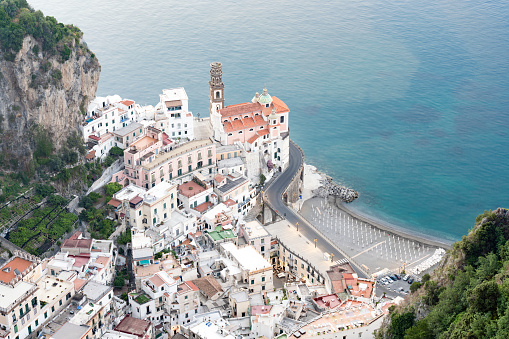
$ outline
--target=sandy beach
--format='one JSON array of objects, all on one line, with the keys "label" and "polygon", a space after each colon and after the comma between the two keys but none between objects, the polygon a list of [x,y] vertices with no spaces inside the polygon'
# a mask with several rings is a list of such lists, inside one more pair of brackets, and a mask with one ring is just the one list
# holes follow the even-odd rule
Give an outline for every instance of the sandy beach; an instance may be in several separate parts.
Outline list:
[{"label": "sandy beach", "polygon": [[442,250],[450,248],[450,243],[443,243],[438,239],[433,239],[424,235],[416,234],[403,230],[399,227],[389,225],[358,214],[348,208],[348,204],[341,202],[333,197],[325,198],[316,197],[313,191],[320,187],[322,181],[326,180],[326,175],[317,170],[314,166],[305,164],[305,176],[302,197],[293,207],[317,229],[326,236],[353,259],[361,264],[372,273],[385,269],[395,272],[405,269],[415,274],[419,274],[428,270]]}]

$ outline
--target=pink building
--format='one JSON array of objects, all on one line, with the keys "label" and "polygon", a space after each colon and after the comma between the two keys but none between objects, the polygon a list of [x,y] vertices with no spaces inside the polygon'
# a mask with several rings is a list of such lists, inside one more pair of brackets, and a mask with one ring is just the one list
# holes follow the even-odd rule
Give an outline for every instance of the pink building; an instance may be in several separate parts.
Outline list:
[{"label": "pink building", "polygon": [[215,144],[209,139],[191,141],[178,146],[169,143],[164,139],[165,135],[160,130],[148,126],[146,135],[140,138],[129,146],[124,152],[124,157],[125,169],[113,175],[112,182],[120,182],[124,187],[132,183],[148,189],[165,180],[173,180],[177,179],[180,183],[192,179],[192,175],[198,173],[208,177],[213,175],[213,168],[216,164],[216,151]]},{"label": "pink building", "polygon": [[[252,144],[260,140],[279,138],[281,134],[288,132],[288,118],[289,110],[286,104],[281,100],[275,96],[269,97],[265,88],[262,96],[254,98],[252,103],[245,103],[228,106],[220,110],[223,128],[227,136],[227,144],[231,145],[238,141],[242,143],[247,143]],[[270,98],[263,101],[264,97]],[[262,104],[261,102],[267,102]]]}]

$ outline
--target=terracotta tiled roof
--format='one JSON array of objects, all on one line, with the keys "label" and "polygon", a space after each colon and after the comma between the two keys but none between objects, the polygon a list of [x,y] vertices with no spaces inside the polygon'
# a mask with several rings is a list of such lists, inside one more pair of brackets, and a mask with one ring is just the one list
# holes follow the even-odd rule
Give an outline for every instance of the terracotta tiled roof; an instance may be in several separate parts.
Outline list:
[{"label": "terracotta tiled roof", "polygon": [[122,320],[113,330],[134,335],[140,338],[142,338],[148,330],[151,324],[150,321],[138,319],[127,315]]},{"label": "terracotta tiled roof", "polygon": [[3,266],[0,272],[0,279],[3,283],[8,284],[17,276],[17,271],[20,274],[26,270],[33,262],[17,257],[15,258]]},{"label": "terracotta tiled roof", "polygon": [[269,134],[269,130],[268,129],[264,129],[259,131],[256,133],[260,136],[264,136],[263,135]]},{"label": "terracotta tiled roof", "polygon": [[97,141],[101,139],[97,136],[93,135],[89,135],[89,139],[96,140],[97,140]]},{"label": "terracotta tiled roof", "polygon": [[272,103],[276,109],[276,112],[279,113],[284,113],[289,112],[289,109],[287,105],[280,99],[274,96],[272,96],[273,103],[272,101]]},{"label": "terracotta tiled roof", "polygon": [[96,151],[94,150],[90,151],[85,157],[85,159],[90,160],[95,158],[95,155]]},{"label": "terracotta tiled roof", "polygon": [[210,298],[214,297],[217,293],[219,293],[223,292],[223,291],[220,284],[211,276],[206,276],[201,278],[193,280],[192,281],[202,292]]},{"label": "terracotta tiled roof", "polygon": [[130,100],[124,100],[119,103],[121,103],[125,105],[125,106],[129,106],[135,103],[134,101]]},{"label": "terracotta tiled roof", "polygon": [[219,183],[220,182],[224,180],[226,178],[220,174],[217,174],[214,178],[215,181]]},{"label": "terracotta tiled roof", "polygon": [[73,281],[75,289],[76,292],[80,291],[83,286],[89,281],[85,280],[82,279],[77,278]]},{"label": "terracotta tiled roof", "polygon": [[237,204],[234,200],[230,199],[229,199],[223,203],[228,206],[228,207],[233,206]]},{"label": "terracotta tiled roof", "polygon": [[121,204],[121,201],[117,200],[113,198],[108,202],[108,205],[110,205],[116,208],[117,207]]},{"label": "terracotta tiled roof", "polygon": [[260,137],[258,136],[260,135],[256,134],[254,135],[246,141],[250,144],[252,144]]},{"label": "terracotta tiled roof", "polygon": [[202,213],[208,210],[209,208],[213,206],[214,205],[210,202],[205,202],[193,208],[195,210],[201,213]]},{"label": "terracotta tiled roof", "polygon": [[92,239],[73,239],[69,238],[64,241],[61,247],[62,249],[67,248],[74,248],[91,249],[92,243]]},{"label": "terracotta tiled roof", "polygon": [[165,282],[156,274],[157,275],[152,276],[149,280],[157,287],[158,287],[162,286]]},{"label": "terracotta tiled roof", "polygon": [[219,111],[222,117],[228,117],[252,112],[256,111],[260,111],[262,107],[259,103],[254,103],[248,102],[250,103],[245,103],[233,105],[228,106]]}]

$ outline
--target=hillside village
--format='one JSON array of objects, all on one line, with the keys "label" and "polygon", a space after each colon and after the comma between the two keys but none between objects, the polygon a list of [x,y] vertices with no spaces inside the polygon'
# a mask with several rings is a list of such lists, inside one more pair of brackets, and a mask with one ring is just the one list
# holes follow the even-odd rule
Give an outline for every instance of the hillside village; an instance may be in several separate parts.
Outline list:
[{"label": "hillside village", "polygon": [[[385,293],[377,292],[377,280],[361,276],[350,261],[334,262],[325,256],[320,269],[298,248],[278,240],[258,218],[263,206],[262,192],[290,163],[289,109],[284,102],[264,89],[245,103],[225,105],[225,87],[222,80],[222,64],[211,63],[209,88],[210,118],[197,118],[189,110],[189,100],[184,88],[164,89],[156,106],[141,106],[134,101],[117,96],[97,97],[89,105],[81,125],[82,134],[87,147],[85,161],[92,163],[103,160],[113,151],[122,155],[110,168],[106,180],[102,177],[91,187],[96,190],[109,183],[115,183],[119,188],[106,203],[109,219],[118,226],[109,240],[93,239],[86,230],[75,231],[51,257],[41,258],[15,249],[0,267],[0,338],[106,339],[191,338],[215,339],[252,338],[370,338],[396,300],[385,298]],[[128,237],[128,241],[119,242],[120,237]]]}]

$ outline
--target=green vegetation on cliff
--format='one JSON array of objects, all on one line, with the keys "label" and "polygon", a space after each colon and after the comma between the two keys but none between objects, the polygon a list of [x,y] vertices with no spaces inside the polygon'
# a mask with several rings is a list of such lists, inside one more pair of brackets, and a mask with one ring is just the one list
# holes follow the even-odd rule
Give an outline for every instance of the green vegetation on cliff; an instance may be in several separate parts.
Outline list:
[{"label": "green vegetation on cliff", "polygon": [[36,45],[33,50],[33,54],[46,53],[53,55],[57,54],[61,56],[61,61],[69,60],[74,40],[79,46],[82,33],[76,26],[59,23],[54,17],[48,16],[44,16],[41,11],[34,11],[29,5],[26,0],[2,0],[0,3],[0,36],[1,48],[4,53],[5,60],[13,60],[17,52],[22,48],[23,40],[27,35],[31,36],[40,43],[41,49]]},{"label": "green vegetation on cliff", "polygon": [[509,210],[498,208],[495,212],[487,211],[477,217],[475,228],[460,241],[456,243],[439,268],[435,270],[411,296],[408,303],[397,308],[391,313],[389,323],[377,333],[377,338],[445,338],[509,338]]}]

